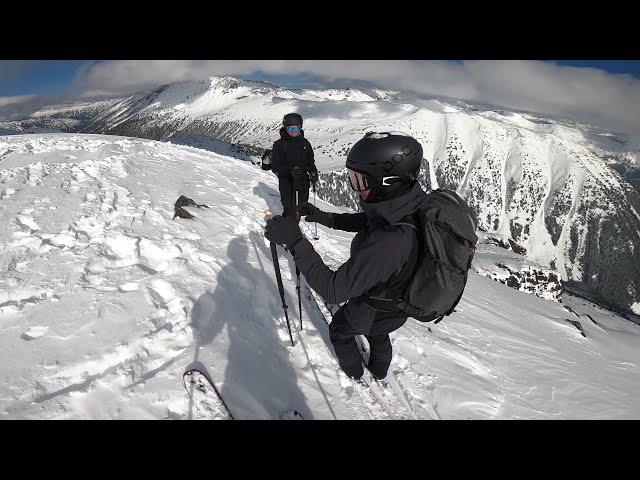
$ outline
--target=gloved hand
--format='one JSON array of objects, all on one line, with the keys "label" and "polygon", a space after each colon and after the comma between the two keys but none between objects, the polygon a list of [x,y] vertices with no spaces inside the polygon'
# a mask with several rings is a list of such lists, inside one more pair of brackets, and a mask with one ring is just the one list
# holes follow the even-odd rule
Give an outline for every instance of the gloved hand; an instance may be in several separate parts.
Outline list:
[{"label": "gloved hand", "polygon": [[300,167],[296,166],[291,169],[291,174],[293,181],[294,189],[299,190],[303,183],[304,175]]},{"label": "gloved hand", "polygon": [[311,183],[314,184],[317,182],[318,178],[318,172],[317,170],[313,170],[309,172],[309,178]]},{"label": "gloved hand", "polygon": [[300,205],[299,210],[301,216],[305,216],[305,221],[310,222],[316,222],[326,226],[333,229],[334,223],[334,218],[332,213],[328,213],[321,210],[309,202],[306,202]]},{"label": "gloved hand", "polygon": [[322,213],[322,211],[314,205],[311,203],[307,201],[300,204],[299,209],[300,214],[304,216]]},{"label": "gloved hand", "polygon": [[265,237],[269,240],[278,244],[283,245],[286,249],[291,249],[303,236],[296,221],[293,217],[284,217],[277,215],[267,221],[265,229]]}]

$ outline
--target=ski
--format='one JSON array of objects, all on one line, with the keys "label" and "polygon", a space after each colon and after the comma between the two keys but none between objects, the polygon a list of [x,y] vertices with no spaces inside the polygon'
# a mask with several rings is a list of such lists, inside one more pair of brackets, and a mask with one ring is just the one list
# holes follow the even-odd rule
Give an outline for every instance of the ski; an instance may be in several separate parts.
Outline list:
[{"label": "ski", "polygon": [[[349,377],[347,377],[340,369],[340,373],[352,383],[354,389],[357,393],[373,419],[377,419],[381,416],[373,411],[373,405],[377,405],[382,412],[383,416],[389,419],[396,419],[400,418],[387,403],[383,398],[383,394],[375,387],[375,380],[368,370],[365,370],[364,376],[357,380]],[[305,285],[308,298],[315,303],[322,316],[325,323],[329,328],[330,323],[327,319],[328,315],[330,319],[340,306],[336,305],[329,305],[314,292],[311,289],[308,285]],[[359,350],[362,348],[359,344]]]},{"label": "ski", "polygon": [[394,412],[389,414],[399,419],[416,418],[415,413],[404,394],[401,390],[394,388],[389,373],[385,379],[377,379],[368,369],[368,365],[369,353],[366,347],[363,335],[355,336],[355,338],[361,357],[367,379],[371,383],[370,388],[379,395],[388,397],[394,404],[398,404],[398,399],[403,406],[396,408]]},{"label": "ski", "polygon": [[235,419],[214,383],[205,373],[198,369],[192,369],[184,372],[183,377],[183,382],[190,399],[189,418],[193,418],[194,411],[200,419],[200,417],[210,419],[231,420]]},{"label": "ski", "polygon": [[387,386],[393,390],[398,398],[401,400],[405,408],[410,414],[413,419],[417,419],[419,418],[413,405],[406,391],[398,381],[396,377],[395,371],[391,371],[391,368],[387,376],[384,380]]},{"label": "ski", "polygon": [[[371,418],[376,420],[384,418],[392,420],[395,419],[393,415],[382,399],[373,390],[371,386],[371,381],[364,378],[364,376],[359,379],[354,379],[347,377],[353,383],[354,389],[367,409]],[[374,412],[376,406],[379,411],[378,413]]]},{"label": "ski", "polygon": [[[416,401],[414,396],[411,394],[409,389],[405,387],[398,378],[406,373],[398,370],[394,370],[390,372],[389,377],[392,381],[389,384],[393,386],[393,381],[397,385],[397,389],[403,392],[406,400],[410,405],[411,410],[417,418],[422,418],[425,414],[432,420],[440,420],[442,419],[440,415],[437,411],[437,403],[434,403],[429,394],[426,393],[427,401]],[[418,414],[420,410],[423,414]]]},{"label": "ski", "polygon": [[[198,369],[191,369],[184,372],[183,377],[183,382],[191,401],[189,418],[207,419],[216,420],[236,420],[226,404],[214,382],[205,373]],[[279,418],[282,420],[304,420],[304,417],[297,410],[293,409],[282,413]]]},{"label": "ski", "polygon": [[304,420],[304,417],[296,410],[288,410],[284,412],[280,415],[280,420]]},{"label": "ski", "polygon": [[[404,412],[400,414],[415,419],[423,418],[425,413],[430,420],[439,419],[440,421],[441,417],[437,412],[435,407],[430,400],[427,402],[421,402],[416,406],[410,394],[398,379],[399,371],[390,368],[387,375],[384,379],[373,379],[385,392],[392,391],[395,398],[402,402]],[[361,335],[356,338],[365,367],[367,366],[369,354],[364,344],[364,340]],[[423,415],[418,415],[418,409],[422,410]]]},{"label": "ski", "polygon": [[[415,419],[423,418],[425,413],[430,420],[441,419],[440,415],[438,414],[434,405],[430,400],[427,402],[421,402],[416,406],[410,394],[398,379],[399,371],[390,368],[387,375],[384,379],[373,379],[384,391],[388,392],[389,390],[393,392],[394,396],[402,402],[404,412],[400,414]],[[361,335],[356,338],[365,368],[367,367],[369,354],[364,344],[364,340]],[[418,409],[423,410],[423,415],[418,415]]]}]

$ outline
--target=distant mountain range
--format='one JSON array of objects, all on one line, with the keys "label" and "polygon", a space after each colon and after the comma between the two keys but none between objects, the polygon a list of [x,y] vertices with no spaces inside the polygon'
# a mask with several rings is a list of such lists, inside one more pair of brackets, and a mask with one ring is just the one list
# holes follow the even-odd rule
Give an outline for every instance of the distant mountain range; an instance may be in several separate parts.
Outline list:
[{"label": "distant mountain range", "polygon": [[423,144],[426,160],[421,179],[426,188],[445,187],[457,190],[476,211],[481,229],[513,240],[534,261],[557,271],[565,286],[619,311],[640,313],[640,219],[640,168],[638,152],[628,147],[623,137],[580,125],[520,112],[474,107],[458,102],[419,99],[400,92],[384,90],[292,90],[267,83],[216,77],[204,81],[176,83],[125,98],[45,108],[25,119],[0,122],[0,134],[57,131],[131,136],[184,144],[250,157],[270,148],[276,138],[283,114],[297,110],[305,119],[305,135],[313,144],[321,178],[319,195],[335,204],[358,208],[356,200],[345,181],[343,169],[346,154],[351,145],[368,131],[403,131],[416,137]]}]

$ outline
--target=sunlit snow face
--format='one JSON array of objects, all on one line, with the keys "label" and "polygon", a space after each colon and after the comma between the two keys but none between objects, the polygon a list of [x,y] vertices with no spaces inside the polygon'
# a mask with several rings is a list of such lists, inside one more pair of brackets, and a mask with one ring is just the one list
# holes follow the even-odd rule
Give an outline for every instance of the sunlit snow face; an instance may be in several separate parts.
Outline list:
[{"label": "sunlit snow face", "polygon": [[295,137],[299,136],[301,132],[301,126],[297,125],[291,125],[293,126],[288,126],[287,125],[286,130],[289,136]]}]

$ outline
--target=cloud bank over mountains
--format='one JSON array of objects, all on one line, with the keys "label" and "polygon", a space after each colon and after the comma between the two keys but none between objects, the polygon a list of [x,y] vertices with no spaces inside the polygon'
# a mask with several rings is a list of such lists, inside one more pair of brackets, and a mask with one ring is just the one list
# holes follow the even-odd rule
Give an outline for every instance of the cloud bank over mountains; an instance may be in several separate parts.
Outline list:
[{"label": "cloud bank over mountains", "polygon": [[[178,81],[202,79],[211,76],[227,75],[249,77],[258,75],[275,76],[304,75],[325,87],[338,86],[342,88],[367,82],[382,88],[404,91],[421,96],[447,97],[472,103],[492,105],[568,118],[624,133],[640,138],[640,80],[625,74],[613,74],[594,68],[563,66],[543,61],[495,60],[449,61],[365,60],[118,60],[112,61],[88,62],[79,69],[67,95],[59,96],[57,100],[69,98],[125,95]],[[7,112],[15,116],[37,104],[47,103],[38,96],[23,96],[18,101],[0,97],[0,115],[7,116]]]}]

